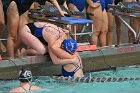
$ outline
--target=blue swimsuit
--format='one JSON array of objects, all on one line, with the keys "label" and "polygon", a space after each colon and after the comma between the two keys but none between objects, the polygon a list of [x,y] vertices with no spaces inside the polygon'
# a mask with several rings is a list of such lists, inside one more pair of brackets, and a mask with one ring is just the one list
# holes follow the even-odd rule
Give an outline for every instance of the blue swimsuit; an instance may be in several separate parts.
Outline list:
[{"label": "blue swimsuit", "polygon": [[[34,23],[28,23],[27,25],[31,31],[31,35],[32,34],[40,40],[44,45],[48,46],[48,44],[44,39],[42,33],[44,27],[42,27],[40,28],[35,26]],[[59,32],[59,36],[60,38],[60,33],[59,28],[57,29],[53,27],[49,26],[45,26],[45,27],[49,27],[54,29],[58,31]]]},{"label": "blue swimsuit", "polygon": [[40,40],[43,44],[47,46],[48,44],[44,39],[42,35],[43,26],[42,28],[39,28],[34,25],[34,23],[28,23],[27,25],[31,31],[32,34]]},{"label": "blue swimsuit", "polygon": [[91,0],[94,2],[98,2],[99,1],[102,7],[102,10],[106,9],[107,11],[108,9],[108,4],[112,4],[113,2],[113,0]]},{"label": "blue swimsuit", "polygon": [[17,5],[18,10],[19,14],[20,15],[24,14],[31,6],[33,4],[34,0],[10,0],[11,2],[14,1]]},{"label": "blue swimsuit", "polygon": [[113,0],[105,0],[105,8],[107,12],[109,8],[108,9],[108,4],[113,4]]},{"label": "blue swimsuit", "polygon": [[100,2],[101,6],[102,6],[102,10],[104,10],[105,6],[105,0],[91,0],[94,2]]},{"label": "blue swimsuit", "polygon": [[84,10],[85,6],[85,0],[68,0],[67,3],[67,4],[71,4],[70,3],[75,5],[80,12],[82,12]]},{"label": "blue swimsuit", "polygon": [[33,3],[34,2],[38,2],[40,4],[45,4],[46,0],[10,0],[10,2],[14,1],[17,5],[18,10],[19,14],[20,15],[24,14],[31,6]]},{"label": "blue swimsuit", "polygon": [[[68,76],[73,77],[78,70],[81,69],[82,65],[81,63],[80,66],[76,67],[77,68],[73,71],[71,72],[66,71],[62,65],[62,75],[65,77],[70,77]],[[80,63],[80,60],[78,56],[77,56],[79,61]]]}]

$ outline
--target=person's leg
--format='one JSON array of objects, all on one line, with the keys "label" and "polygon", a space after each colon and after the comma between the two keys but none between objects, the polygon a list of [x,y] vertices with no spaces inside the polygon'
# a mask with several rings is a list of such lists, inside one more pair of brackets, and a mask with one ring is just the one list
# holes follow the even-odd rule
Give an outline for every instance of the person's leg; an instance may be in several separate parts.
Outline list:
[{"label": "person's leg", "polygon": [[[122,26],[121,21],[117,16],[113,16],[115,17],[116,31],[117,41],[117,45],[120,45],[122,42]],[[114,0],[114,4],[116,5],[120,2],[122,1],[120,0]]]},{"label": "person's leg", "polygon": [[79,11],[78,9],[74,4],[70,3],[69,2],[68,7],[70,10]]},{"label": "person's leg", "polygon": [[[140,33],[140,20],[139,19],[137,20],[138,28],[137,26],[138,30],[138,33]],[[138,39],[138,40],[140,44],[140,36]],[[140,3],[140,0],[137,0],[138,3]],[[140,15],[140,12],[137,13]]]},{"label": "person's leg", "polygon": [[[130,26],[134,29],[137,34],[138,32],[138,24],[139,26],[137,19],[130,18]],[[128,34],[128,42],[131,43],[132,43],[134,39],[134,35],[129,29]]]},{"label": "person's leg", "polygon": [[94,33],[93,38],[90,39],[95,39],[90,41],[94,41],[90,43],[93,44],[99,45],[98,44],[98,38],[101,30],[102,24],[102,16],[103,18],[102,14],[102,10],[101,6],[95,9],[91,8],[93,7],[88,6],[87,8],[87,12],[94,14],[94,16],[89,16],[91,20],[92,19],[94,22],[93,21],[94,29]]},{"label": "person's leg", "polygon": [[106,37],[107,39],[108,26],[108,18],[106,10],[104,9],[103,13],[103,17],[102,20],[103,18],[102,23],[102,27],[101,32],[99,36],[99,40],[100,38],[99,42],[100,40],[100,46],[106,46],[106,41],[107,41]]},{"label": "person's leg", "polygon": [[34,36],[32,35],[29,28],[27,27],[29,26],[24,26],[19,32],[20,39],[24,42],[23,43],[29,47],[31,48],[27,49],[26,53],[24,54],[31,54],[38,55],[42,55],[46,53],[47,51],[46,45],[45,47],[44,44],[41,43],[39,39],[38,39]]},{"label": "person's leg", "polygon": [[[24,14],[20,15],[19,20],[19,25],[17,33],[18,34],[21,29],[22,29],[24,25],[30,23],[34,21],[32,20],[28,17],[28,12],[27,10]],[[17,35],[17,39],[15,45],[16,56],[19,57],[23,54],[21,54],[21,49],[23,48],[22,43],[20,39],[19,35]],[[30,8],[34,8],[34,3],[33,3]]]},{"label": "person's leg", "polygon": [[[138,24],[138,33],[140,33],[140,20],[137,20]],[[138,42],[140,43],[140,35],[138,38]]]},{"label": "person's leg", "polygon": [[[4,17],[4,13],[3,8],[2,1],[0,0],[0,37],[1,39],[4,31],[5,22]],[[1,40],[0,42],[0,48],[2,52],[6,52],[6,49],[3,43],[2,42]]]},{"label": "person's leg", "polygon": [[108,6],[109,4],[113,4],[113,0],[105,0],[105,8],[107,12],[108,20],[108,26],[107,39],[107,45],[112,45],[113,41],[113,33],[114,19],[114,15],[111,14],[113,13],[108,12],[109,8]]},{"label": "person's leg", "polygon": [[110,13],[109,12],[107,13],[108,17],[108,26],[107,39],[107,45],[112,45],[113,41],[113,32],[114,20],[114,16]]},{"label": "person's leg", "polygon": [[[78,6],[73,5],[75,4],[69,3],[68,6],[69,9],[71,10],[80,12],[78,8],[76,7]],[[81,26],[80,24],[76,25],[77,29],[76,28],[77,32],[81,32],[82,28],[82,25]],[[72,16],[78,18],[82,18],[84,16]],[[74,28],[75,27],[71,28],[74,29]],[[83,11],[84,11],[84,10],[83,9]]]},{"label": "person's leg", "polygon": [[7,11],[7,15],[8,23],[7,21],[8,27],[8,32],[7,47],[7,52],[8,54],[7,53],[8,57],[14,58],[14,50],[15,44],[17,37],[17,33],[19,22],[19,15],[16,3],[13,1],[12,1],[9,6]]},{"label": "person's leg", "polygon": [[116,16],[115,17],[116,29],[117,40],[117,44],[120,45],[122,42],[122,24],[120,19]]},{"label": "person's leg", "polygon": [[[69,3],[68,6],[69,9],[74,11],[78,11],[79,13],[79,11],[75,5],[71,3]],[[77,28],[78,32],[80,32],[81,28],[82,27],[78,27],[82,25],[77,25],[78,30]],[[72,17],[80,18],[80,16],[74,16]],[[74,30],[74,26],[72,29]],[[80,28],[80,29],[79,30],[79,28]]]},{"label": "person's leg", "polygon": [[[130,19],[130,25],[137,33],[138,29],[137,19],[132,18],[128,18]],[[128,34],[128,42],[131,43],[133,42],[134,36],[133,34],[129,29]],[[135,0],[122,0],[125,2],[138,2]]]},{"label": "person's leg", "polygon": [[35,2],[34,3],[34,7],[35,9],[39,7],[41,5],[39,3]]},{"label": "person's leg", "polygon": [[14,56],[20,57],[21,55],[20,48],[21,50],[22,46],[20,38],[18,34],[20,30],[21,30],[24,25],[28,23],[28,21],[32,21],[28,19],[27,14],[29,12],[25,12],[25,13],[19,16],[19,20],[18,29],[16,35],[16,39],[14,43],[14,47],[15,53],[16,55]]},{"label": "person's leg", "polygon": [[43,54],[31,48],[26,49],[22,48],[21,51],[21,56],[29,56],[40,55],[44,55],[44,52]]}]

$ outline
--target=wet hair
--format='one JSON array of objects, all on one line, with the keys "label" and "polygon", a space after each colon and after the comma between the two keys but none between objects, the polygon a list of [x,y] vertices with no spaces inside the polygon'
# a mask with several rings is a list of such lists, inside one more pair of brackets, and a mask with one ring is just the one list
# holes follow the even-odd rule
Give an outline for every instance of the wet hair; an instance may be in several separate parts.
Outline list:
[{"label": "wet hair", "polygon": [[29,69],[24,68],[20,70],[19,73],[19,78],[20,82],[28,82],[32,80],[32,75],[31,71],[27,70]]}]

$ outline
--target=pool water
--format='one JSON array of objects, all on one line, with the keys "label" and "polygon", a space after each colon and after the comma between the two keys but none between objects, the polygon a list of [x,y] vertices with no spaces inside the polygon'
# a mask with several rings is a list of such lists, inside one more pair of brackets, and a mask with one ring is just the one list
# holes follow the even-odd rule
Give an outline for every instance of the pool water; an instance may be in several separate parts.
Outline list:
[{"label": "pool water", "polygon": [[[140,93],[140,80],[125,81],[121,82],[101,82],[83,83],[79,83],[62,81],[58,80],[60,81],[55,80],[50,77],[44,76],[40,76],[38,77],[34,77],[32,84],[32,85],[36,85],[42,87],[42,89],[38,91],[32,91],[32,93]],[[92,76],[97,77],[120,77],[135,78],[139,78],[140,76],[140,68],[138,67],[120,67],[116,69],[116,71],[111,70],[105,71],[92,72],[88,73],[89,74]],[[18,80],[12,80],[10,81],[0,81],[0,93],[6,92],[10,90],[12,88],[19,86],[19,84]],[[87,73],[85,74],[87,75]]]}]

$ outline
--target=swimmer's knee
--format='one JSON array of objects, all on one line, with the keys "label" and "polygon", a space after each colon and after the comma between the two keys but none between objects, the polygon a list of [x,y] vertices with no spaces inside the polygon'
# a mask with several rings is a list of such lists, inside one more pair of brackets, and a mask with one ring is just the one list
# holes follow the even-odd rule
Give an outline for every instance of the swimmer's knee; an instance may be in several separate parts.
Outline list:
[{"label": "swimmer's knee", "polygon": [[12,36],[8,35],[8,40],[13,40],[14,38]]},{"label": "swimmer's knee", "polygon": [[47,50],[43,48],[39,50],[39,54],[44,55],[46,54]]},{"label": "swimmer's knee", "polygon": [[112,33],[114,26],[112,25],[108,27],[108,31],[110,32],[111,31]]},{"label": "swimmer's knee", "polygon": [[4,26],[5,23],[4,20],[1,20],[0,22],[0,26]]},{"label": "swimmer's knee", "polygon": [[108,30],[104,31],[101,31],[101,34],[107,34]]},{"label": "swimmer's knee", "polygon": [[8,37],[10,39],[16,39],[17,35],[15,34],[9,34]]},{"label": "swimmer's knee", "polygon": [[94,35],[99,35],[100,33],[100,31],[96,31],[95,30]]}]

